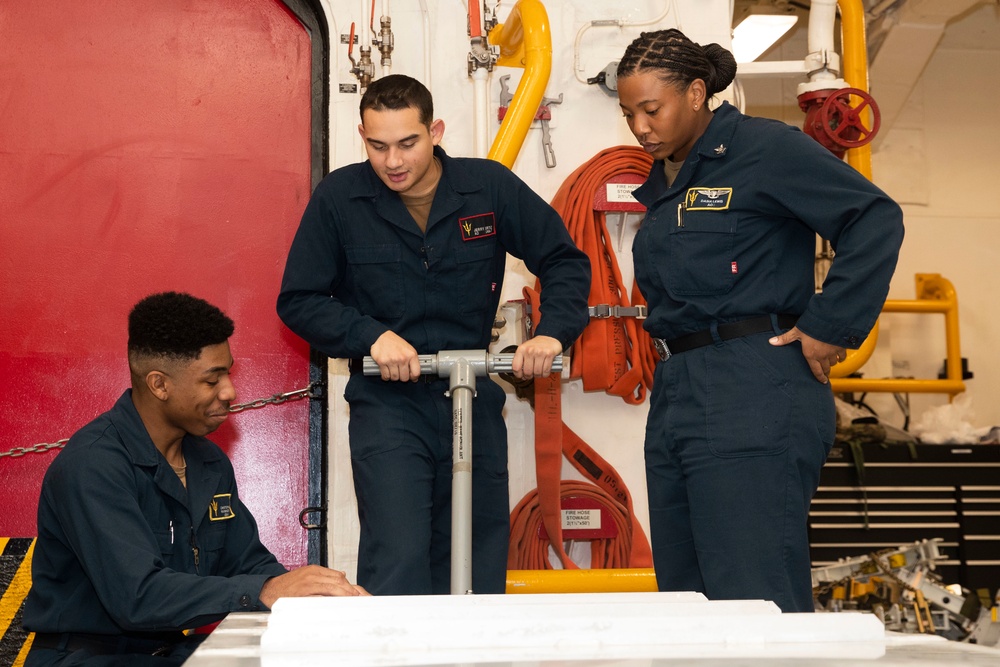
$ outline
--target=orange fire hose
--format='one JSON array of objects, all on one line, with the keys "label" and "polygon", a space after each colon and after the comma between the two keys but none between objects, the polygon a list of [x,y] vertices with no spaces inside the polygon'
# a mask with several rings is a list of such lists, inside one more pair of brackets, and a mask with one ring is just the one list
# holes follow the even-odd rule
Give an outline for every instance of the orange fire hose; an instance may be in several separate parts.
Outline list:
[{"label": "orange fire hose", "polygon": [[[565,480],[561,484],[561,498],[588,498],[608,510],[616,525],[618,538],[597,539],[591,540],[591,568],[624,568],[630,566],[632,543],[632,526],[628,509],[600,489],[586,482]],[[525,496],[513,511],[511,520],[512,536],[508,569],[527,570],[552,569],[547,567],[549,542],[538,539],[539,528],[542,524],[542,514],[538,493],[532,492]]]},{"label": "orange fire hose", "polygon": [[[539,487],[524,498],[512,514],[508,569],[552,569],[547,557],[549,544],[537,538],[537,521],[544,523],[551,545],[566,569],[577,569],[562,547],[561,498],[583,494],[603,498],[602,503],[617,517],[624,511],[618,539],[596,540],[592,546],[592,567],[652,567],[649,542],[634,516],[632,498],[616,470],[562,422],[559,376],[534,380],[536,474]],[[628,306],[646,304],[637,289],[625,289],[602,211],[594,210],[594,194],[614,176],[629,173],[647,176],[653,160],[638,147],[619,147],[603,150],[569,176],[552,201],[553,207],[560,213],[575,243],[590,256],[593,273],[589,303]],[[570,377],[582,379],[585,390],[603,390],[634,405],[643,402],[652,380],[656,359],[649,335],[631,318],[593,319],[573,347]],[[560,481],[563,454],[586,477],[602,488],[577,482]],[[534,321],[540,318],[538,285],[524,290]]]},{"label": "orange fire hose", "polygon": [[[630,291],[624,285],[603,212],[594,209],[594,196],[614,175],[635,174],[646,177],[652,165],[652,158],[638,147],[618,146],[601,151],[569,176],[553,199],[552,205],[561,215],[573,240],[591,259],[592,273],[590,303],[624,306],[645,305],[645,300],[634,285]],[[570,377],[582,379],[585,391],[603,390],[632,404],[642,404],[651,385],[656,359],[650,337],[634,318],[593,319],[573,346]]]}]

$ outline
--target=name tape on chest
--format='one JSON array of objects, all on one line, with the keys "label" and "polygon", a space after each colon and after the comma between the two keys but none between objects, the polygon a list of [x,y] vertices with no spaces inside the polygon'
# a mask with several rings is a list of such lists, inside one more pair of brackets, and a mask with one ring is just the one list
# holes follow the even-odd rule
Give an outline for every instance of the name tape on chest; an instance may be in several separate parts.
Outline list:
[{"label": "name tape on chest", "polygon": [[694,187],[696,188],[689,188],[685,197],[685,210],[689,211],[696,210],[725,210],[729,208],[733,191],[732,187],[718,188]]},{"label": "name tape on chest", "polygon": [[458,219],[463,241],[471,241],[496,235],[496,226],[494,212],[490,212]]},{"label": "name tape on chest", "polygon": [[231,503],[231,494],[219,494],[215,495],[209,505],[209,519],[212,521],[219,521],[232,519],[235,515]]}]

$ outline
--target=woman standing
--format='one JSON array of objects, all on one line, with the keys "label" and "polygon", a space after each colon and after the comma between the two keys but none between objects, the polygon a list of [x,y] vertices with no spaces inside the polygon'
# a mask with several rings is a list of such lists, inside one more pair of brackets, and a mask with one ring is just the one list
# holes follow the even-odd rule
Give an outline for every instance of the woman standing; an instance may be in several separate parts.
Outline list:
[{"label": "woman standing", "polygon": [[[619,103],[632,133],[655,161],[647,181],[633,194],[648,210],[633,245],[636,279],[651,309],[644,325],[657,342],[662,361],[657,367],[646,432],[645,451],[653,556],[660,591],[696,590],[713,599],[770,599],[786,612],[813,611],[807,525],[808,509],[835,432],[835,413],[828,369],[863,342],[881,311],[903,236],[902,211],[887,195],[798,129],[774,120],[749,117],[725,102],[713,113],[706,103],[735,79],[734,56],[717,44],[697,45],[676,29],[644,33],[627,48],[617,68]],[[815,234],[829,240],[837,254],[821,292],[814,291]]]}]

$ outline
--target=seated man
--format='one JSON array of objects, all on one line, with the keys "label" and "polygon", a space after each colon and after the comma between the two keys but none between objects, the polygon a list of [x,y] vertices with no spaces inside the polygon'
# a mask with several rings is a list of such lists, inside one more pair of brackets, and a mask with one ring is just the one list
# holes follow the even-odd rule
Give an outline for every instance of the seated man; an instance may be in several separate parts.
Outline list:
[{"label": "seated man", "polygon": [[236,394],[229,372],[233,362],[228,341],[234,330],[233,322],[215,306],[186,294],[168,292],[141,299],[129,315],[128,358],[132,385],[111,409],[78,431],[49,467],[43,481],[38,510],[38,537],[32,563],[33,584],[22,615],[25,629],[37,633],[25,665],[179,665],[198,642],[180,631],[217,621],[232,611],[261,610],[283,596],[367,594],[347,581],[344,573],[313,565],[288,572],[260,541],[255,520],[240,500],[231,462],[220,448],[204,437],[223,424]]}]

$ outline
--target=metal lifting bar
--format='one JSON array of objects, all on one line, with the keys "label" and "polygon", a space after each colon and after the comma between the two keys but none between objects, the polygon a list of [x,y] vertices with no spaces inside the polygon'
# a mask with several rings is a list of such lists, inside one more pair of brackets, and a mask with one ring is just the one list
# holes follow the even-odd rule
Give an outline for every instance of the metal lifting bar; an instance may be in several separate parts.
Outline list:
[{"label": "metal lifting bar", "polygon": [[[494,373],[511,373],[514,353],[493,354],[483,350],[459,350],[419,356],[421,374],[449,378],[448,394],[453,400],[453,438],[451,580],[450,594],[455,595],[472,594],[471,560],[472,544],[472,400],[475,394],[476,377]],[[369,376],[380,375],[378,364],[369,356],[363,358],[363,373]],[[553,359],[552,373],[561,373],[563,362],[562,355]]]}]

